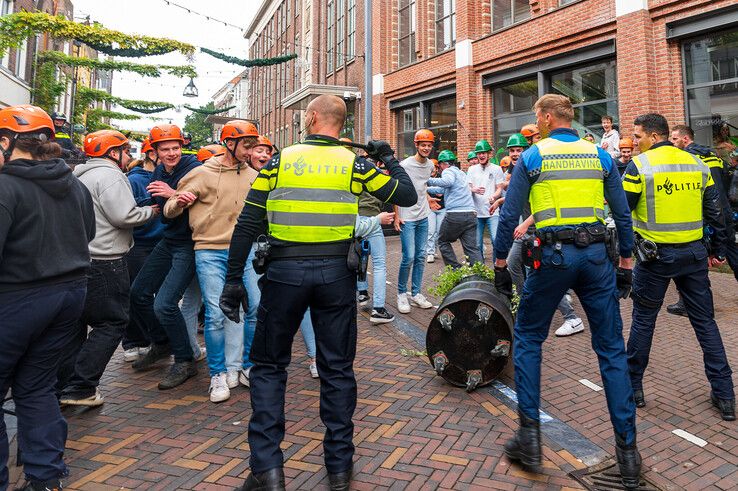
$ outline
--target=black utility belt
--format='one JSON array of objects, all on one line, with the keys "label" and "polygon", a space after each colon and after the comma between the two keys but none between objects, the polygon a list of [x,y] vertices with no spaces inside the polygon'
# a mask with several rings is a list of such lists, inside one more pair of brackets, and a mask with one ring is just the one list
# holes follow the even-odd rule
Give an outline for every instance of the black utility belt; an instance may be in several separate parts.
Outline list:
[{"label": "black utility belt", "polygon": [[602,243],[607,241],[608,234],[606,225],[600,225],[580,226],[576,228],[542,232],[536,230],[536,236],[541,242],[541,246],[552,245],[559,243],[565,244],[570,243],[580,247],[586,247],[594,243]]},{"label": "black utility belt", "polygon": [[338,243],[316,244],[304,244],[285,246],[271,246],[269,254],[269,259],[288,259],[326,257],[346,257],[349,253],[352,242],[342,242]]}]

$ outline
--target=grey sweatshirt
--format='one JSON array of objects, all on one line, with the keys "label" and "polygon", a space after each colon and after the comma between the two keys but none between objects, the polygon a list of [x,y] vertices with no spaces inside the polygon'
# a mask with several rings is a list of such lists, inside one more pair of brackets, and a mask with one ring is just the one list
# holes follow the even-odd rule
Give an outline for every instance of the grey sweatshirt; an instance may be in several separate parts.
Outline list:
[{"label": "grey sweatshirt", "polygon": [[95,212],[96,230],[95,238],[89,243],[90,255],[92,259],[101,260],[112,260],[121,258],[128,252],[133,245],[133,228],[142,225],[152,218],[154,214],[152,207],[137,207],[130,184],[124,173],[111,161],[101,158],[95,158],[75,167],[73,173],[88,189],[92,197]]}]

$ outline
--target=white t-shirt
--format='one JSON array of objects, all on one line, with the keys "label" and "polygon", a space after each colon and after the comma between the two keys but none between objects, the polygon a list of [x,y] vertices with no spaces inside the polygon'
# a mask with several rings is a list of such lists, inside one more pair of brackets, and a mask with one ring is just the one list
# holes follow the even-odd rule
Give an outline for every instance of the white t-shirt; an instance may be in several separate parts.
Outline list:
[{"label": "white t-shirt", "polygon": [[418,200],[416,204],[410,207],[399,207],[400,218],[404,221],[419,221],[429,216],[431,210],[427,198],[427,181],[431,176],[434,166],[431,161],[426,159],[426,163],[419,163],[413,155],[399,163],[404,168],[411,180],[418,196]]},{"label": "white t-shirt", "polygon": [[[489,163],[485,166],[478,164],[471,166],[467,171],[467,182],[471,184],[475,187],[484,187],[486,192],[482,195],[476,194],[472,194],[478,218],[490,217],[489,209],[490,207],[489,198],[495,193],[497,186],[505,181],[504,171],[497,165]],[[495,211],[494,215],[499,215],[499,209]]]}]

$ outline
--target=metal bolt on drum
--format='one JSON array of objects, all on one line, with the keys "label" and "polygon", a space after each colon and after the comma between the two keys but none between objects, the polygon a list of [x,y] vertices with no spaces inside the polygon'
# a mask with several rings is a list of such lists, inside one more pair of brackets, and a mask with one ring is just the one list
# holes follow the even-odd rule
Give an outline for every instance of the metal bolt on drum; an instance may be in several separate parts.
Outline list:
[{"label": "metal bolt on drum", "polygon": [[506,296],[499,294],[492,283],[478,276],[471,276],[464,279],[444,298],[427,330],[426,348],[430,362],[437,374],[453,385],[465,388],[468,392],[490,383],[505,369],[511,351],[513,318],[509,301]]}]

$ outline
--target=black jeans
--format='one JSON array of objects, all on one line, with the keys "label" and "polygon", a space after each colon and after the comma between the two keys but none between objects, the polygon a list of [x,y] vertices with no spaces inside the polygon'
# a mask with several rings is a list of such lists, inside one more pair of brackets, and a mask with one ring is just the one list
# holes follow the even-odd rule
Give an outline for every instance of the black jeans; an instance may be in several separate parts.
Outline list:
[{"label": "black jeans", "polygon": [[[67,473],[63,458],[67,434],[67,424],[62,415],[54,391],[60,352],[75,333],[85,300],[86,282],[81,279],[55,285],[0,293],[0,395],[4,398],[11,387],[18,420],[18,442],[22,455],[25,475],[33,479],[43,481],[61,477]],[[9,452],[5,421],[0,416],[0,490],[7,489],[9,476],[6,466]]]},{"label": "black jeans", "polygon": [[[118,346],[128,323],[129,313],[129,296],[130,288],[128,270],[125,259],[108,260],[92,260],[87,285],[87,295],[83,313],[81,317],[76,342],[71,343],[66,352],[65,365],[69,367],[69,362],[73,359],[73,369],[69,378],[62,390],[66,394],[83,397],[93,395],[103,373]],[[88,326],[91,328],[88,335]]]},{"label": "black jeans", "polygon": [[447,212],[440,229],[438,241],[444,264],[457,268],[461,266],[452,247],[452,243],[460,239],[464,253],[468,258],[470,264],[481,263],[483,260],[477,241],[476,236],[477,221],[475,212]]},{"label": "black jeans", "polygon": [[[128,268],[130,283],[132,285],[154,247],[156,244],[135,244],[126,256],[126,260]],[[130,316],[129,322],[124,333],[122,344],[124,350],[141,347],[149,346],[151,342],[146,333],[144,327],[137,320],[134,316]]]},{"label": "black jeans", "polygon": [[340,258],[299,260],[288,259],[272,261],[262,279],[262,294],[257,316],[256,330],[249,357],[254,364],[250,373],[252,414],[249,426],[250,462],[251,472],[258,473],[283,466],[283,456],[280,446],[285,434],[285,419],[284,410],[287,375],[286,369],[290,362],[293,338],[308,306],[310,310],[316,338],[317,354],[316,360],[320,376],[320,416],[326,428],[324,440],[325,466],[330,473],[342,472],[351,468],[354,451],[352,418],[356,404],[357,390],[353,367],[357,339],[356,274],[348,269],[345,256]]}]

